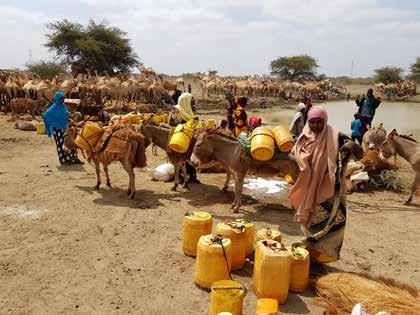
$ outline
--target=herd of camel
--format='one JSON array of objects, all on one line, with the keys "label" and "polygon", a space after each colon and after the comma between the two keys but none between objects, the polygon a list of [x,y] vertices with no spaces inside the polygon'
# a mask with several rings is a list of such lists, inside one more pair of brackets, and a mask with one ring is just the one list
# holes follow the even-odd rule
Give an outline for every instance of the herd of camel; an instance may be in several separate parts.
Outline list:
[{"label": "herd of camel", "polygon": [[387,84],[381,83],[377,83],[375,86],[377,91],[381,93],[383,96],[388,97],[407,97],[416,95],[416,89],[417,87],[415,82],[414,81],[406,80],[401,80],[399,81]]},{"label": "herd of camel", "polygon": [[[183,77],[169,78],[158,74],[151,68],[141,66],[138,74],[129,73],[110,76],[107,72],[100,76],[97,71],[91,71],[86,69],[84,74],[76,73],[71,77],[64,74],[57,75],[51,80],[43,79],[34,73],[21,72],[0,71],[0,101],[6,104],[15,98],[22,98],[51,101],[55,92],[59,90],[65,93],[67,98],[77,98],[88,93],[96,94],[100,100],[109,99],[117,103],[125,101],[138,101],[142,103],[161,104],[162,100],[167,101],[175,90],[186,91],[188,87]],[[316,99],[321,99],[331,95],[337,95],[345,93],[345,88],[328,80],[302,83],[298,82],[282,81],[271,78],[256,76],[234,77],[224,77],[202,73],[191,74],[192,79],[191,84],[202,91],[193,91],[195,95],[213,99],[225,96],[229,91],[234,95],[243,95],[249,97],[286,97],[292,95],[306,95]]]}]

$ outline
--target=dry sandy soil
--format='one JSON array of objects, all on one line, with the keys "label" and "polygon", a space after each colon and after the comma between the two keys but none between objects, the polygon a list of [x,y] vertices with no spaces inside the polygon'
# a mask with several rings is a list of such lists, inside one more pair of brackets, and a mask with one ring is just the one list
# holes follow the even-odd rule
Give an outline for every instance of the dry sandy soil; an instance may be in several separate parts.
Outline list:
[{"label": "dry sandy soil", "polygon": [[[148,169],[136,170],[137,194],[135,200],[127,200],[125,190],[128,183],[127,175],[118,164],[111,165],[110,172],[114,189],[104,187],[94,191],[95,175],[92,165],[59,167],[53,140],[35,133],[14,130],[4,115],[0,118],[0,314],[76,314],[207,314],[211,296],[194,285],[194,259],[183,255],[181,244],[182,219],[185,212],[198,209],[212,213],[216,223],[223,219],[241,217],[255,222],[257,228],[268,226],[280,228],[286,245],[300,238],[300,229],[293,222],[286,191],[270,197],[255,197],[249,189],[245,191],[245,205],[240,214],[234,215],[229,206],[232,200],[232,193],[224,194],[220,191],[224,174],[199,174],[202,185],[192,185],[190,191],[170,192],[171,184],[151,181],[149,169],[167,161],[162,151],[156,158],[148,151]],[[417,286],[420,282],[420,254],[419,231],[420,215],[419,196],[414,206],[401,206],[413,175],[407,164],[400,159],[401,171],[405,187],[403,193],[383,192],[355,193],[349,196],[348,222],[341,260],[327,267],[313,266],[311,277],[324,270],[363,272],[391,277]],[[282,312],[288,314],[322,314],[322,310],[314,304],[314,294],[309,289],[303,294],[290,294],[287,303],[280,308]],[[244,314],[254,314],[256,301],[252,288],[252,262],[248,262],[243,270],[234,273],[233,277],[243,283],[249,291],[244,302]]]}]

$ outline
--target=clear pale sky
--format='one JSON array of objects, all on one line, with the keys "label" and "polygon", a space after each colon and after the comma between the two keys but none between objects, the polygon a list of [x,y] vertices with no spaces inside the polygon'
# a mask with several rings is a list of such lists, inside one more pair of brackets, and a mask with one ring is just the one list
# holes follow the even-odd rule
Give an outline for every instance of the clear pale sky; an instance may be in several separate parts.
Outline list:
[{"label": "clear pale sky", "polygon": [[354,60],[354,76],[370,76],[376,68],[383,66],[397,66],[407,69],[420,53],[420,1],[414,0],[124,0],[90,0],[56,1],[48,0],[28,1],[0,0],[0,68],[23,68],[31,51],[33,60],[52,58],[43,44],[45,44],[46,23],[65,18],[74,22],[87,23],[91,18],[98,22],[105,21],[126,31],[135,50],[147,66],[151,66],[161,73],[176,74],[214,69],[225,75],[261,74],[268,73],[270,61],[276,57],[298,54],[309,54],[318,60],[320,67],[319,72],[332,76],[351,74],[351,64]]}]

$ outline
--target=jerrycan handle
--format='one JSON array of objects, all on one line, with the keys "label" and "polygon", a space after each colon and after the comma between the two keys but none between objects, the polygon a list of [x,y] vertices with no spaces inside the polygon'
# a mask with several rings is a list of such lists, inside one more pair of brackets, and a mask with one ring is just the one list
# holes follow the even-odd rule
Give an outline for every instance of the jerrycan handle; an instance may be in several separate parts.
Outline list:
[{"label": "jerrycan handle", "polygon": [[267,230],[266,235],[270,237],[272,236],[272,231],[270,227],[267,227],[266,230]]}]

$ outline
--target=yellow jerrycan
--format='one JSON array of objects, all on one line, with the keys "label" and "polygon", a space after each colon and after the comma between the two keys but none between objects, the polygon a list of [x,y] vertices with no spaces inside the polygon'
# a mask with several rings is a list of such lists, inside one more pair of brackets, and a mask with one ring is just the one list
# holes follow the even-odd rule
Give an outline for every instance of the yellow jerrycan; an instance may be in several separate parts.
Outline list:
[{"label": "yellow jerrycan", "polygon": [[216,120],[214,119],[207,119],[206,126],[208,128],[216,127]]},{"label": "yellow jerrycan", "polygon": [[283,152],[290,152],[294,145],[294,142],[292,136],[288,130],[288,129],[282,126],[278,126],[273,129],[274,138],[278,149]]},{"label": "yellow jerrycan", "polygon": [[232,243],[232,262],[231,269],[236,270],[240,269],[244,266],[246,257],[246,236],[245,227],[241,224],[239,224],[233,220],[234,221],[229,221],[218,223],[214,232],[230,239]]},{"label": "yellow jerrycan", "polygon": [[165,113],[166,114],[162,114],[161,117],[161,121],[164,123],[168,123],[169,121],[169,115]]},{"label": "yellow jerrycan", "polygon": [[256,315],[264,315],[277,314],[279,311],[278,302],[276,299],[266,298],[261,298],[257,300]]},{"label": "yellow jerrycan", "polygon": [[153,124],[157,124],[157,125],[161,123],[162,121],[161,116],[156,114],[155,113],[152,117],[152,119],[151,119]]},{"label": "yellow jerrycan", "polygon": [[290,284],[290,291],[298,293],[304,292],[309,282],[310,260],[310,256],[308,251],[304,248],[297,245],[299,244],[294,244],[291,246],[286,247],[292,255],[291,273]]},{"label": "yellow jerrycan", "polygon": [[228,312],[234,315],[242,315],[242,308],[245,289],[239,282],[231,280],[222,280],[214,282],[211,286],[211,294],[210,311],[210,315],[217,315],[224,312]]},{"label": "yellow jerrycan", "polygon": [[257,241],[254,263],[253,286],[256,294],[258,298],[269,298],[276,299],[281,304],[285,303],[288,295],[290,280],[290,275],[292,259],[291,254],[281,243],[271,240]]},{"label": "yellow jerrycan", "polygon": [[37,134],[44,135],[42,134],[46,134],[46,128],[44,123],[40,122],[36,124],[36,128]]},{"label": "yellow jerrycan", "polygon": [[252,132],[251,141],[251,155],[253,159],[260,161],[268,161],[272,159],[274,155],[275,149],[274,136],[273,132],[269,129],[264,127],[258,127]]},{"label": "yellow jerrycan", "polygon": [[210,289],[212,283],[221,280],[226,280],[230,279],[230,275],[232,254],[232,243],[230,239],[221,236],[209,234],[210,235],[201,236],[197,245],[197,252],[195,270],[195,283],[204,288]]},{"label": "yellow jerrycan", "polygon": [[185,124],[180,124],[176,127],[172,136],[169,143],[169,148],[174,151],[180,153],[185,153],[188,149],[194,132],[194,128],[189,125],[188,122]]},{"label": "yellow jerrycan", "polygon": [[257,241],[269,239],[269,240],[273,240],[279,242],[281,242],[282,238],[281,232],[280,231],[275,229],[271,229],[270,227],[266,227],[258,230],[256,236],[257,234]]},{"label": "yellow jerrycan", "polygon": [[93,122],[92,122],[87,121],[84,125],[79,135],[76,137],[75,142],[77,146],[85,150],[92,150],[92,149],[96,144],[100,138],[104,131],[101,125]]},{"label": "yellow jerrycan", "polygon": [[212,228],[212,218],[210,214],[206,212],[198,211],[192,212],[187,212],[184,217],[183,222],[183,226],[182,245],[184,254],[195,257],[197,252],[197,244],[201,236],[211,234]]},{"label": "yellow jerrycan", "polygon": [[248,256],[253,253],[254,249],[254,240],[255,228],[254,223],[248,221],[244,219],[235,219],[235,223],[236,222],[244,227],[246,236],[246,255]]}]

